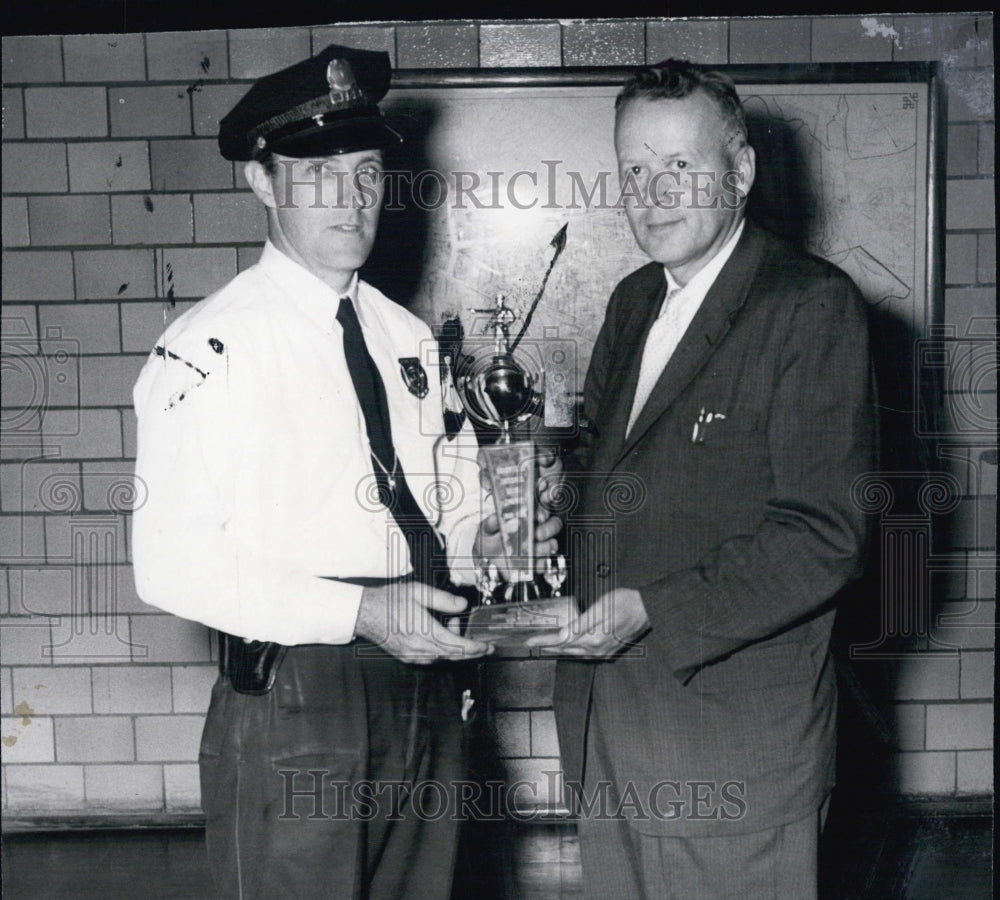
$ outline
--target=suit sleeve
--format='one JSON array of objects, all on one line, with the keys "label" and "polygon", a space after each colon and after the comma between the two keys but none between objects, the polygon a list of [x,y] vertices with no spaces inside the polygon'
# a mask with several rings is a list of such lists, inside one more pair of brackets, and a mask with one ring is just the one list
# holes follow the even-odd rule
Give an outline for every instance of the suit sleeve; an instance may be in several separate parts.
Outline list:
[{"label": "suit sleeve", "polygon": [[[675,676],[684,682],[702,666],[794,626],[827,604],[842,587],[861,573],[867,529],[866,517],[851,500],[854,480],[874,467],[875,415],[864,301],[847,278],[826,278],[800,298],[791,317],[777,370],[768,418],[766,438],[773,488],[753,532],[734,536],[714,547],[695,566],[639,588],[652,624],[651,639],[660,642]],[[740,478],[737,472],[720,472],[720,478]]]}]

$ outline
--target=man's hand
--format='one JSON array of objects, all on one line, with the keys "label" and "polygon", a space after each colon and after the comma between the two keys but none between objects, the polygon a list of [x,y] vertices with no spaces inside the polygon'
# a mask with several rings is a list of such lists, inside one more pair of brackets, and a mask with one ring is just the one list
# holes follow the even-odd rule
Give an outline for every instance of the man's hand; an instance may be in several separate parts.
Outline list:
[{"label": "man's hand", "polygon": [[539,446],[536,453],[537,481],[537,495],[540,506],[550,509],[557,504],[561,490],[563,475],[563,466],[562,461],[556,448]]},{"label": "man's hand", "polygon": [[430,609],[454,617],[467,607],[466,599],[410,579],[379,586],[364,588],[354,632],[406,663],[427,664],[440,660],[462,660],[476,658],[492,652],[493,645],[460,637],[457,620],[450,620],[447,627],[430,614]]},{"label": "man's hand", "polygon": [[[562,481],[562,463],[555,449],[538,447],[536,459],[536,486],[535,523],[533,552],[536,572],[544,572],[545,559],[559,551],[556,537],[563,527],[563,521],[552,513],[549,507],[557,497]],[[473,549],[474,558],[486,560],[495,564],[508,582],[513,574],[507,569],[499,516],[495,512],[488,515],[481,524]],[[489,488],[484,464],[481,469],[484,489]]]},{"label": "man's hand", "polygon": [[604,659],[614,656],[648,628],[649,622],[639,591],[622,588],[604,594],[588,609],[581,613],[575,612],[575,603],[570,602],[568,619],[556,634],[541,635],[527,639],[526,646],[542,648],[545,653],[577,657]]}]

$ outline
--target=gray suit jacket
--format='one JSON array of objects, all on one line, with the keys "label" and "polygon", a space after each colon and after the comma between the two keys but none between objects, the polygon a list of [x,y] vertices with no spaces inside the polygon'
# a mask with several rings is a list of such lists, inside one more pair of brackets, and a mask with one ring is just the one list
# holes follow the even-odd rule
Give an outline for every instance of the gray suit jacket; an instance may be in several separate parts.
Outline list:
[{"label": "gray suit jacket", "polygon": [[585,410],[593,432],[580,485],[581,501],[568,529],[576,595],[584,606],[612,586],[639,590],[652,625],[634,650],[603,663],[561,661],[557,666],[556,711],[566,779],[580,782],[588,743],[598,728],[611,780],[646,809],[630,817],[635,828],[653,834],[703,836],[751,831],[794,820],[816,809],[833,782],[836,686],[828,651],[834,595],[861,572],[867,520],[851,497],[856,477],[873,469],[875,414],[864,301],[850,279],[830,264],[801,254],[750,223],[682,339],[628,437],[625,432],[644,342],[666,290],[662,267],[651,263],[623,279],[612,295],[585,382]]}]

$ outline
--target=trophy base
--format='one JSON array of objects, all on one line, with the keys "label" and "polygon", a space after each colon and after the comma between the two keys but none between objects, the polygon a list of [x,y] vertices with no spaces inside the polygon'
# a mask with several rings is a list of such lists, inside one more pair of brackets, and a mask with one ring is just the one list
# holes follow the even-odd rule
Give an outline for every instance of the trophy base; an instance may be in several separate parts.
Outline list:
[{"label": "trophy base", "polygon": [[522,647],[527,638],[557,632],[561,626],[560,613],[566,609],[566,598],[553,598],[544,600],[493,604],[474,608],[469,615],[464,635],[469,638],[491,643],[498,647],[509,648]]},{"label": "trophy base", "polygon": [[511,583],[531,581],[534,576],[534,535],[535,513],[534,495],[535,483],[535,447],[530,441],[491,444],[481,448],[480,453],[489,478],[497,511],[506,566]]}]

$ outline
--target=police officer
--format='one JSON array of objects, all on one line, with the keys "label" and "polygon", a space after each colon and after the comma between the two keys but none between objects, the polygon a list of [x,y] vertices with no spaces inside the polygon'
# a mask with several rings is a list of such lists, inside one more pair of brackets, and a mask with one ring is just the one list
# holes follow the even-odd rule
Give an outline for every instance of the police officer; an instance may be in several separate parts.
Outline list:
[{"label": "police officer", "polygon": [[[269,236],[259,261],[177,320],[159,339],[133,391],[139,426],[137,472],[149,495],[134,521],[134,562],[138,593],[151,604],[219,630],[222,674],[213,691],[199,758],[209,854],[219,891],[225,897],[447,897],[450,890],[458,824],[449,817],[452,787],[463,775],[461,703],[445,661],[474,659],[491,651],[489,645],[460,636],[450,618],[465,609],[465,600],[443,587],[472,580],[471,561],[501,557],[496,516],[484,516],[473,432],[445,435],[437,347],[428,327],[356,275],[372,247],[380,213],[384,149],[400,141],[376,106],[390,86],[389,55],[333,45],[311,58],[259,80],[221,122],[218,146],[226,159],[244,162],[247,182],[266,209]],[[559,522],[552,517],[537,525],[537,554],[553,553]]]}]

